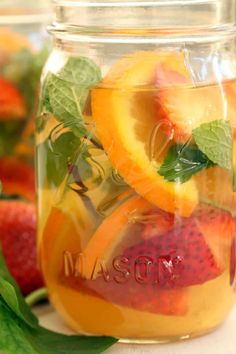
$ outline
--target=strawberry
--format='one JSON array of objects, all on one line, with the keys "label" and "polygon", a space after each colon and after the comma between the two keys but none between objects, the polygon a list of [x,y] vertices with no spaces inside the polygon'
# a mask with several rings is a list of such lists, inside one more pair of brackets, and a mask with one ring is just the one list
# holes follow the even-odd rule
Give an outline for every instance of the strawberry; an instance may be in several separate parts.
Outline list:
[{"label": "strawberry", "polygon": [[20,92],[13,84],[1,77],[0,78],[0,120],[5,120],[3,121],[14,119],[23,119],[26,115],[26,106],[23,98]]},{"label": "strawberry", "polygon": [[158,209],[156,209],[145,214],[144,215],[143,217],[145,221],[145,225],[144,229],[142,233],[142,237],[145,241],[146,240],[153,237],[153,236],[157,236],[165,233],[171,229],[174,225],[175,216],[173,214],[165,212],[163,210],[156,208]]},{"label": "strawberry", "polygon": [[10,194],[14,194],[23,196],[30,201],[34,201],[35,197],[35,175],[34,168],[22,160],[15,157],[5,157],[0,160],[0,179],[3,185],[3,189],[4,193]]},{"label": "strawberry", "polygon": [[186,289],[165,289],[160,290],[150,284],[139,284],[133,279],[125,283],[115,283],[117,282],[106,283],[103,278],[99,278],[94,281],[85,281],[87,293],[93,291],[93,294],[106,300],[122,306],[128,307],[137,310],[158,314],[180,316],[185,315],[188,309],[188,294]]},{"label": "strawberry", "polygon": [[42,277],[37,265],[36,256],[36,216],[35,205],[28,203],[22,201],[2,200],[0,203],[0,239],[5,259],[10,272],[20,287],[24,296],[43,285]]},{"label": "strawberry", "polygon": [[138,255],[144,255],[155,261],[153,267],[150,278],[151,282],[155,281],[160,288],[180,288],[204,283],[220,275],[222,270],[215,260],[212,252],[198,228],[196,222],[192,217],[188,219],[181,219],[177,221],[173,229],[160,236],[159,235],[128,249],[124,253],[124,257],[129,259],[132,265],[131,267],[133,270]]}]

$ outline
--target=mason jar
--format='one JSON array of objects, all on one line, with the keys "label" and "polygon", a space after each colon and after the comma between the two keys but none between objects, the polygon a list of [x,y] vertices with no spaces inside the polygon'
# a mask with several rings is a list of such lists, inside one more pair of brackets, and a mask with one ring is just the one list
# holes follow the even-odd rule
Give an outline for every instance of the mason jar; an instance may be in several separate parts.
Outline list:
[{"label": "mason jar", "polygon": [[236,117],[235,4],[234,0],[118,1],[67,1],[56,0],[55,4],[56,20],[49,28],[54,40],[54,49],[45,67],[42,79],[40,106],[37,121],[37,167],[39,220],[38,235],[40,262],[52,303],[71,328],[84,335],[113,336],[125,342],[169,342],[197,336],[210,332],[224,321],[234,305],[236,288],[235,275],[235,193],[236,188],[235,167]]},{"label": "mason jar", "polygon": [[5,193],[24,195],[28,199],[33,200],[35,194],[33,161],[34,155],[34,135],[35,105],[38,100],[38,91],[41,72],[43,66],[49,53],[49,37],[45,29],[46,24],[50,23],[52,16],[50,7],[48,2],[44,0],[34,4],[25,0],[2,0],[0,6],[0,179],[3,184],[3,189]]}]

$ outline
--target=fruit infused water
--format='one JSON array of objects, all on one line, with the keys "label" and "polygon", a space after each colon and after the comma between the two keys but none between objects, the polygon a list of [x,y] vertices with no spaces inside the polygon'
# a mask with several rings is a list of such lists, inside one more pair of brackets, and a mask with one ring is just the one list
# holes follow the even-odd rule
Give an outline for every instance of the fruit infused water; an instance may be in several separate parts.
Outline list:
[{"label": "fruit infused water", "polygon": [[236,97],[236,80],[223,80],[220,85],[212,80],[196,84],[185,51],[173,51],[147,50],[134,52],[117,60],[103,73],[94,61],[86,57],[72,56],[66,59],[58,72],[48,70],[43,83],[41,93],[41,113],[37,121],[38,191],[39,203],[39,247],[40,261],[52,303],[70,326],[79,333],[111,336],[131,341],[171,341],[198,335],[211,331],[225,320],[235,301],[235,213],[232,158],[234,149]]}]

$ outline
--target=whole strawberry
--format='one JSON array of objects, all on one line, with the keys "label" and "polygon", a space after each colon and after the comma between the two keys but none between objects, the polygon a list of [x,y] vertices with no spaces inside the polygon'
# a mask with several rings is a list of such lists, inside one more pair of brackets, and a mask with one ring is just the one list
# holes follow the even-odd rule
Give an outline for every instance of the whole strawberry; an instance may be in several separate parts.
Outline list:
[{"label": "whole strawberry", "polygon": [[12,200],[0,200],[0,241],[2,245],[3,253],[10,272],[17,282],[20,287],[23,294],[25,295],[42,286],[43,286],[43,282],[41,274],[37,265],[36,246],[36,212],[35,207],[33,204],[22,201]]}]

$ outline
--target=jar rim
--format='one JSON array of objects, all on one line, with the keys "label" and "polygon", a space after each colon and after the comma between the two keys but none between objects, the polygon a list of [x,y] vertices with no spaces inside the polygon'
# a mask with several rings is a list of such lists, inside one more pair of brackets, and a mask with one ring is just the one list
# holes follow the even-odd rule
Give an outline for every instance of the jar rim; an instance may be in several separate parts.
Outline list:
[{"label": "jar rim", "polygon": [[225,27],[234,25],[236,17],[236,0],[127,0],[53,0],[56,16],[56,24],[65,28],[77,27],[78,28],[92,28],[96,31],[102,28],[112,30],[139,29],[149,29],[192,28],[190,29]]}]

